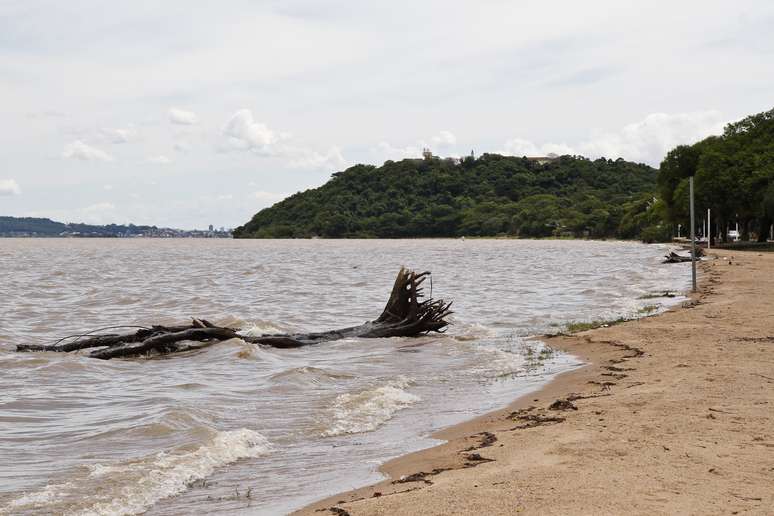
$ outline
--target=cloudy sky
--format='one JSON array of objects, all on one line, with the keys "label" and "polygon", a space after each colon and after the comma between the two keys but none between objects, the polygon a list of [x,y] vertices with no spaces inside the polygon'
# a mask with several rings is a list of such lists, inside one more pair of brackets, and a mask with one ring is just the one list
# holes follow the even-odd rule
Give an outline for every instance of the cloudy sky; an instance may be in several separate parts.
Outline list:
[{"label": "cloudy sky", "polygon": [[427,145],[438,155],[498,152],[519,155],[566,153],[627,159],[657,165],[668,148],[718,132],[725,122],[774,107],[774,2],[767,0],[574,1],[486,0],[469,1],[239,0],[217,1],[0,0],[0,215],[44,216],[66,221],[147,223],[175,227],[235,226],[287,194],[325,183],[331,173],[356,163],[415,156]]}]

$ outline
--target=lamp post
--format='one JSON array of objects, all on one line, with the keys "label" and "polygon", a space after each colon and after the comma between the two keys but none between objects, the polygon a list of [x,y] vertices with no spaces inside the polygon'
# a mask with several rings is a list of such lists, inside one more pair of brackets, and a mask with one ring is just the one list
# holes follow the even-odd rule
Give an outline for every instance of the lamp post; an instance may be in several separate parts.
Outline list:
[{"label": "lamp post", "polygon": [[691,200],[691,283],[693,286],[692,290],[696,293],[696,221],[694,220],[693,207],[693,176],[688,178],[689,193]]}]

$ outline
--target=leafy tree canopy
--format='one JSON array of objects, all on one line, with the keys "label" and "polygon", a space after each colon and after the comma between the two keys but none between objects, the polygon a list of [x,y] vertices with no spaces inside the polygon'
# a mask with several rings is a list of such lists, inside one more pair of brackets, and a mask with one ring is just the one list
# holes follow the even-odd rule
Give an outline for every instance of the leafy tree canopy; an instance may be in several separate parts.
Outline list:
[{"label": "leafy tree canopy", "polygon": [[564,156],[544,164],[525,158],[486,154],[477,159],[469,157],[459,162],[449,159],[431,158],[384,162],[384,166],[357,165],[336,174],[323,186],[295,194],[269,208],[260,211],[248,223],[234,230],[234,236],[243,238],[372,237],[387,238],[420,237],[491,236],[505,235],[531,237],[555,236],[636,237],[645,226],[653,222],[652,208],[657,171],[649,166],[625,161]]},{"label": "leafy tree canopy", "polygon": [[674,224],[680,223],[687,226],[689,222],[688,203],[688,177],[695,175],[695,205],[699,214],[711,208],[715,220],[725,235],[725,226],[739,221],[745,240],[754,231],[759,240],[765,240],[770,226],[774,220],[774,108],[727,125],[722,136],[712,136],[691,146],[679,146],[668,153],[661,165],[658,177],[658,191],[665,207],[665,219]]}]

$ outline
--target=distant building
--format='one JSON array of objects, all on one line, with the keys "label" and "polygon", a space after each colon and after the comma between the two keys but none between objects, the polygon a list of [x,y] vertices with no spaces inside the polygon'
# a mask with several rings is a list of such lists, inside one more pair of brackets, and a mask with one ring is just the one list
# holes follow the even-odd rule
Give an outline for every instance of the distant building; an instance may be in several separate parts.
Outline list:
[{"label": "distant building", "polygon": [[211,223],[209,226],[209,231],[212,232],[213,232],[214,228],[214,227]]},{"label": "distant building", "polygon": [[422,155],[425,160],[431,160],[433,157],[432,151],[428,148],[424,148],[422,152]]}]

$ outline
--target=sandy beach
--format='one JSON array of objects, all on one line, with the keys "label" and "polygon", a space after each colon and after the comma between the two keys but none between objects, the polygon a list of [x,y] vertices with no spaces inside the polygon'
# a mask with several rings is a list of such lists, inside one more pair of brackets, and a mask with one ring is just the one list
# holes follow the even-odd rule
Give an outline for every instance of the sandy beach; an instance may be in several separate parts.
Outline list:
[{"label": "sandy beach", "polygon": [[589,365],[558,377],[540,391],[515,401],[510,407],[436,433],[446,444],[389,461],[381,469],[390,479],[368,487],[330,497],[304,509],[297,514],[433,514],[774,514],[774,253],[713,251],[709,260],[701,263],[700,291],[680,307],[660,315],[548,340],[552,347],[583,358]]}]

